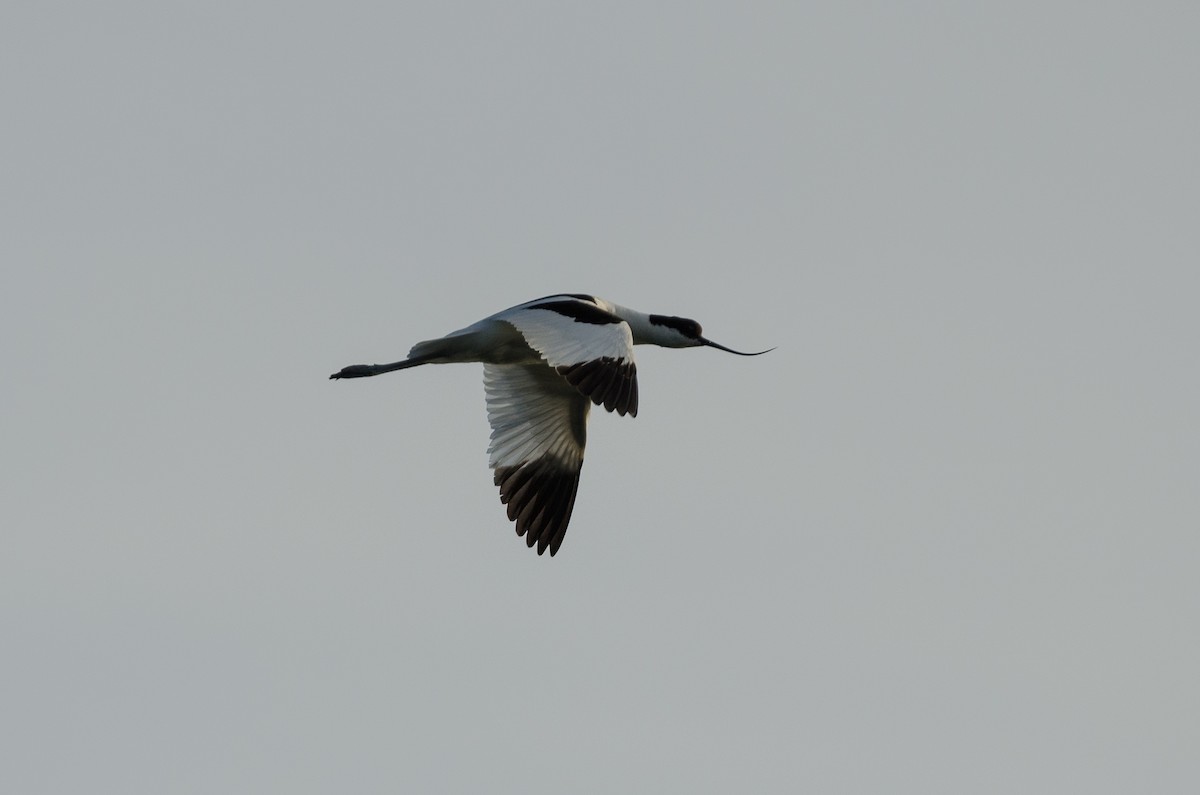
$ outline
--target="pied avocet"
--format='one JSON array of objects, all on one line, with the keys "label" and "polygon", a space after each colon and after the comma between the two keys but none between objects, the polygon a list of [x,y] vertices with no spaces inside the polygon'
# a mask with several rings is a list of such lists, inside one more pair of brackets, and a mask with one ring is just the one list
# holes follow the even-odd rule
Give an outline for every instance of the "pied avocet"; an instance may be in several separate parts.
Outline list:
[{"label": "pied avocet", "polygon": [[638,394],[633,345],[652,344],[672,348],[706,346],[748,357],[768,352],[741,353],[703,338],[700,323],[686,318],[638,312],[586,294],[560,294],[542,298],[507,309],[441,338],[417,343],[403,362],[348,366],[329,377],[333,379],[366,377],[426,364],[482,362],[489,421],[492,428],[489,463],[509,518],[529,547],[555,555],[563,540],[574,507],[585,446],[587,419],[591,402],[622,415],[637,416]]}]

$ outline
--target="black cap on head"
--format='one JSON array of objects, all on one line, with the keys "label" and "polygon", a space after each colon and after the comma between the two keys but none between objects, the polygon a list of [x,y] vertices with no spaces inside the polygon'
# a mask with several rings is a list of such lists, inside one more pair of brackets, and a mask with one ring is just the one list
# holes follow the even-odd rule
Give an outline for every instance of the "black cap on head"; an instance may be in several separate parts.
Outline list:
[{"label": "black cap on head", "polygon": [[648,318],[652,324],[667,327],[673,329],[689,339],[696,341],[697,345],[712,347],[727,352],[744,356],[755,356],[769,352],[775,348],[758,352],[748,353],[737,351],[708,340],[702,336],[702,328],[696,320],[674,316],[667,316],[651,314]]},{"label": "black cap on head", "polygon": [[648,317],[652,324],[671,328],[690,339],[701,339],[702,330],[700,324],[694,320],[673,316],[667,316],[652,314]]}]

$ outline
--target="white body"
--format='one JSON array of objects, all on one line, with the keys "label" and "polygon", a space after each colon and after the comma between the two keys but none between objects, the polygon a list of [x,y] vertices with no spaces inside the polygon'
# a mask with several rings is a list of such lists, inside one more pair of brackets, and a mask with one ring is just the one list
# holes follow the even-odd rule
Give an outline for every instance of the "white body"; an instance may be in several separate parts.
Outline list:
[{"label": "white body", "polygon": [[587,298],[599,309],[623,321],[619,324],[596,325],[576,322],[555,312],[538,311],[539,305],[565,298],[582,302],[578,297],[561,295],[543,298],[504,310],[441,338],[417,343],[409,352],[409,358],[433,356],[432,363],[456,363],[481,362],[497,364],[536,363],[549,351],[554,351],[553,358],[545,357],[551,365],[588,361],[606,356],[623,357],[632,361],[634,344],[655,344],[667,347],[687,347],[696,343],[684,341],[676,331],[651,324],[648,314],[629,309],[595,297]]}]

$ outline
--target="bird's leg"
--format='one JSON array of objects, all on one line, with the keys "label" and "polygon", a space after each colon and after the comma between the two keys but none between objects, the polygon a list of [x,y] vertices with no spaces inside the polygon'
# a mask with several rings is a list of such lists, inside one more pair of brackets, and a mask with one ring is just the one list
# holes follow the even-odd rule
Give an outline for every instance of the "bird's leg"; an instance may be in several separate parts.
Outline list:
[{"label": "bird's leg", "polygon": [[416,366],[430,362],[430,357],[418,357],[387,364],[373,364],[369,365],[363,364],[347,366],[337,373],[331,375],[329,379],[355,378],[368,377],[384,373]]}]

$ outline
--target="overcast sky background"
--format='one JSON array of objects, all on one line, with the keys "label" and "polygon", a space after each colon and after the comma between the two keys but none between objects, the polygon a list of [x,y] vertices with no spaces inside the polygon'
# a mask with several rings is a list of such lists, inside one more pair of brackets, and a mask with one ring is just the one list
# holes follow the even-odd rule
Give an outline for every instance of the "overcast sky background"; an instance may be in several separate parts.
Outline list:
[{"label": "overcast sky background", "polygon": [[[13,793],[642,792],[1195,792],[1200,785],[1200,488],[1198,267],[1200,263],[1200,12],[1187,3],[802,4],[796,3],[10,3],[1,11],[0,322],[4,359],[0,573],[0,790]],[[595,412],[575,515],[559,556],[538,558],[512,532],[486,467],[487,425],[479,366],[429,367],[365,381],[327,381],[344,364],[401,359],[410,346],[532,297],[586,291],[640,310],[695,317],[718,343],[773,354],[747,360],[708,350],[638,349],[642,410],[635,420]]]}]

